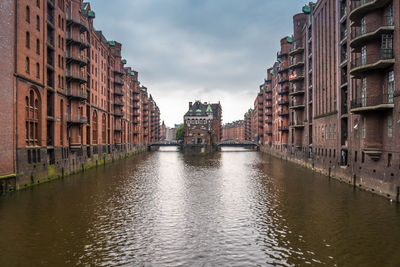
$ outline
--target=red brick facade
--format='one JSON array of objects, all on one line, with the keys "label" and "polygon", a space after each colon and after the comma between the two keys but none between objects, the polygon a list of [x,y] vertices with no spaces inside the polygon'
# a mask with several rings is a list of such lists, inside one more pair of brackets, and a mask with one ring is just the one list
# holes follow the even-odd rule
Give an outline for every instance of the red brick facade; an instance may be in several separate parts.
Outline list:
[{"label": "red brick facade", "polygon": [[0,177],[6,177],[0,185],[2,191],[35,183],[48,175],[73,171],[83,166],[90,160],[112,157],[121,153],[129,153],[136,150],[137,146],[158,140],[160,133],[160,111],[152,97],[148,95],[147,89],[139,85],[137,72],[125,66],[126,62],[121,56],[122,45],[114,41],[108,41],[101,32],[94,29],[93,24],[95,14],[91,9],[89,3],[84,3],[80,0],[18,0],[7,0],[0,3],[2,19],[0,23],[1,35],[7,37],[0,39],[1,54],[3,62],[0,68],[1,87],[0,92],[4,102],[1,106],[0,122],[2,126],[0,146],[3,152],[0,158]]},{"label": "red brick facade", "polygon": [[[400,82],[400,71],[398,67],[400,55],[400,5],[399,1],[386,0],[380,1],[321,0],[303,7],[303,12],[293,16],[293,36],[281,39],[281,49],[278,53],[276,63],[267,70],[267,77],[263,85],[265,98],[265,116],[263,150],[292,160],[314,168],[360,187],[368,188],[386,196],[399,199],[400,193],[400,111],[400,94],[397,86]],[[254,105],[254,111],[244,119],[254,117],[244,125],[258,124],[257,112],[260,102],[258,93]],[[255,140],[263,140],[256,125],[252,125],[250,135]]]},{"label": "red brick facade", "polygon": [[243,120],[239,120],[231,123],[228,123],[222,126],[222,141],[234,140],[238,140],[242,141],[245,140],[245,125]]}]

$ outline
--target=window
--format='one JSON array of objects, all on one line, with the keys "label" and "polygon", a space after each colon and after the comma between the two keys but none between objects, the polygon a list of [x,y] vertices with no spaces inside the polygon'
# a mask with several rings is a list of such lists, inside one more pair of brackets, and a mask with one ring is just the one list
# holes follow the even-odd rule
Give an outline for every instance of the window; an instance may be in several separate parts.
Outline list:
[{"label": "window", "polygon": [[28,5],[26,8],[26,20],[29,24],[30,22],[30,9]]},{"label": "window", "polygon": [[366,128],[365,130],[366,126],[366,117],[363,117],[362,124],[362,138],[365,138],[366,134]]},{"label": "window", "polygon": [[36,0],[36,5],[39,9],[40,7],[40,0]]},{"label": "window", "polygon": [[354,162],[357,162],[357,155],[358,157],[357,153],[358,154],[356,150],[354,153]]},{"label": "window", "polygon": [[387,167],[391,167],[392,165],[392,154],[390,153],[389,152],[388,157]]},{"label": "window", "polygon": [[361,95],[361,103],[364,108],[367,104],[367,99],[366,84],[366,80],[365,76],[362,80]]},{"label": "window", "polygon": [[362,152],[362,157],[361,162],[364,163],[365,161],[365,154],[366,153]]},{"label": "window", "polygon": [[25,128],[26,144],[29,145],[40,145],[40,139],[39,135],[40,131],[39,129],[40,125],[40,102],[39,97],[35,90],[31,89],[25,99],[26,111],[25,120],[25,124],[26,130]]},{"label": "window", "polygon": [[36,16],[36,28],[39,32],[40,30],[40,17],[38,16]]},{"label": "window", "polygon": [[393,7],[391,3],[387,8],[387,12],[386,17],[387,21],[386,21],[388,26],[392,26],[394,25],[393,12]]},{"label": "window", "polygon": [[40,54],[40,42],[38,38],[36,41],[36,52],[39,56]]},{"label": "window", "polygon": [[29,48],[30,48],[30,33],[28,32],[26,32],[26,47]]},{"label": "window", "polygon": [[36,63],[36,78],[38,78],[39,80],[40,76],[40,67],[39,63]]},{"label": "window", "polygon": [[104,113],[102,116],[102,143],[105,144],[106,142],[106,116]]},{"label": "window", "polygon": [[391,34],[382,34],[382,38],[381,47],[382,53],[381,55],[382,59],[389,59],[393,58],[393,35]]},{"label": "window", "polygon": [[393,133],[392,126],[392,115],[389,115],[387,119],[387,125],[388,137],[392,137]]},{"label": "window", "polygon": [[26,73],[29,73],[30,71],[30,62],[29,57],[26,57],[25,67]]},{"label": "window", "polygon": [[365,65],[366,63],[366,46],[363,46],[361,50],[361,65]]},{"label": "window", "polygon": [[393,99],[394,85],[394,72],[392,71],[391,70],[388,74],[388,103],[393,103]]},{"label": "window", "polygon": [[93,123],[92,127],[93,127],[92,131],[92,135],[93,143],[96,144],[97,144],[97,135],[98,129],[97,131],[98,126],[97,117],[97,113],[95,110],[93,113]]},{"label": "window", "polygon": [[364,16],[361,20],[360,33],[362,35],[366,33],[366,23],[365,18]]}]

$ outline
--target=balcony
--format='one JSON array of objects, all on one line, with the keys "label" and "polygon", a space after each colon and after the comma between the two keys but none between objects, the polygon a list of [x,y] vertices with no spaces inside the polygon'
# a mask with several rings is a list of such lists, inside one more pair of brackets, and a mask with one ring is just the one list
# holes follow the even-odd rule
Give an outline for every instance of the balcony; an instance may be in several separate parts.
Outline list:
[{"label": "balcony", "polygon": [[124,83],[123,79],[115,77],[114,82],[115,85],[119,86],[123,86],[124,84]]},{"label": "balcony", "polygon": [[301,68],[304,66],[304,58],[302,58],[298,60],[297,59],[293,59],[290,66],[289,67],[290,69]]},{"label": "balcony", "polygon": [[81,83],[85,83],[87,82],[87,78],[86,74],[80,71],[76,70],[67,70],[66,73],[66,79],[69,80],[73,80],[77,81]]},{"label": "balcony", "polygon": [[283,125],[278,127],[278,131],[283,131],[281,132],[285,131],[288,131],[289,130],[288,126],[285,126]]},{"label": "balcony", "polygon": [[281,58],[287,56],[288,56],[288,52],[280,51],[277,53],[277,58]]},{"label": "balcony", "polygon": [[297,88],[292,88],[292,89],[289,94],[289,95],[293,96],[298,95],[302,95],[306,92],[305,91],[303,87],[298,88],[296,87]]},{"label": "balcony", "polygon": [[47,38],[47,47],[51,49],[52,50],[54,50],[55,49],[54,44],[54,39],[52,34],[48,33]]},{"label": "balcony", "polygon": [[293,128],[304,128],[304,122],[300,121],[293,121],[291,122],[290,123],[290,127]]},{"label": "balcony", "polygon": [[375,40],[380,40],[382,34],[393,33],[394,29],[394,21],[393,17],[384,17],[384,22],[382,23],[374,22],[376,23],[369,23],[362,27],[353,28],[352,30],[350,46],[353,48],[358,48],[370,41]]},{"label": "balcony", "polygon": [[125,95],[123,90],[121,89],[123,88],[115,88],[113,94],[114,92],[114,95],[120,96],[124,96]]},{"label": "balcony", "polygon": [[289,93],[289,90],[286,86],[286,88],[280,88],[282,89],[278,91],[278,95],[284,95]]},{"label": "balcony", "polygon": [[282,99],[278,101],[278,105],[288,105],[289,103],[289,101],[285,99]]},{"label": "balcony", "polygon": [[278,70],[278,73],[282,73],[288,71],[289,69],[287,66],[287,64],[281,64],[281,65]]},{"label": "balcony", "polygon": [[350,6],[352,7],[351,11],[349,15],[349,19],[353,21],[353,25],[359,25],[361,20],[364,16],[366,14],[376,9],[382,8],[390,2],[392,2],[392,0],[352,0],[353,4]]},{"label": "balcony", "polygon": [[66,36],[67,44],[77,44],[81,46],[81,48],[88,48],[90,45],[86,39],[87,38],[80,36],[82,35],[78,33],[74,33],[67,31]]},{"label": "balcony", "polygon": [[378,70],[385,69],[393,65],[395,62],[393,51],[393,49],[382,49],[379,53],[372,54],[368,54],[368,51],[366,56],[362,57],[361,56],[353,60],[351,66],[350,74],[358,78],[364,73],[373,70]]},{"label": "balcony", "polygon": [[68,97],[73,98],[80,100],[87,100],[88,96],[86,90],[82,90],[77,88],[70,89],[72,88],[67,88],[66,93]]},{"label": "balcony", "polygon": [[114,131],[117,132],[121,132],[123,130],[121,125],[120,124],[116,124],[114,127]]},{"label": "balcony", "polygon": [[114,111],[114,115],[117,117],[123,117],[124,115],[124,111],[121,109],[115,109]]},{"label": "balcony", "polygon": [[88,21],[85,19],[81,19],[83,18],[80,14],[80,12],[74,13],[72,11],[72,14],[67,14],[66,19],[67,25],[70,25],[79,26],[80,30],[80,32],[83,32],[88,31]]},{"label": "balcony", "polygon": [[265,120],[265,123],[271,125],[272,123],[272,118],[269,118]]},{"label": "balcony", "polygon": [[67,62],[75,62],[79,64],[80,66],[84,66],[87,65],[88,59],[86,56],[79,55],[78,53],[74,53],[74,52],[67,51],[66,56]]},{"label": "balcony", "polygon": [[120,107],[124,106],[124,104],[122,100],[120,99],[115,99],[113,104],[115,105],[113,106],[120,106]]},{"label": "balcony", "polygon": [[303,109],[305,106],[304,101],[293,101],[290,107],[288,108],[293,109]]},{"label": "balcony", "polygon": [[292,56],[293,56],[297,54],[302,53],[304,50],[304,43],[301,39],[300,41],[294,42],[292,46],[289,51],[289,55]]},{"label": "balcony", "polygon": [[67,123],[71,124],[80,125],[78,124],[83,124],[87,123],[87,118],[82,116],[78,114],[79,115],[73,115],[75,114],[71,115],[67,114]]},{"label": "balcony", "polygon": [[118,69],[115,69],[113,70],[114,74],[121,75],[121,76],[124,75],[124,71],[117,68]]},{"label": "balcony", "polygon": [[270,109],[272,109],[272,102],[267,102],[265,106],[265,108]]},{"label": "balcony", "polygon": [[287,111],[279,111],[278,114],[278,116],[283,117],[289,116],[289,112]]},{"label": "balcony", "polygon": [[382,94],[378,96],[359,98],[358,98],[352,101],[351,102],[351,112],[354,114],[359,114],[367,112],[372,112],[389,110],[394,108],[393,97],[393,95],[386,94]]},{"label": "balcony", "polygon": [[286,78],[281,78],[278,82],[278,84],[282,84],[288,82],[288,79]]},{"label": "balcony", "polygon": [[304,74],[302,73],[292,73],[294,74],[290,74],[289,77],[289,81],[291,82],[295,82],[304,80]]}]

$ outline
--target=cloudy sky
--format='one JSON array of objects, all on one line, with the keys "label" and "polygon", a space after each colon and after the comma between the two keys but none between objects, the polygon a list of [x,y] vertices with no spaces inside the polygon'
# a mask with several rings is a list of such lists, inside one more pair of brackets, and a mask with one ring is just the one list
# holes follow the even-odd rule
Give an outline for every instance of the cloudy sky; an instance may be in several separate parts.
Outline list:
[{"label": "cloudy sky", "polygon": [[243,114],[252,106],[259,87],[265,77],[266,69],[275,61],[280,38],[292,34],[292,16],[301,11],[302,6],[309,1],[301,0],[112,0],[92,0],[91,5],[96,14],[95,29],[102,30],[107,39],[120,41],[123,45],[123,57],[128,60],[128,65],[139,71],[140,82],[147,87],[161,109],[162,118],[168,126],[181,122],[188,107],[188,102],[196,100],[217,102],[221,100],[224,123],[243,118]]}]

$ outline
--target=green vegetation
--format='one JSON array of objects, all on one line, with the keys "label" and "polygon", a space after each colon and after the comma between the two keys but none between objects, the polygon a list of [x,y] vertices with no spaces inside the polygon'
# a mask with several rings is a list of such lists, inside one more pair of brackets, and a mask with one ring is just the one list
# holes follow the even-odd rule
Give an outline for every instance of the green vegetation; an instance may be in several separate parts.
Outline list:
[{"label": "green vegetation", "polygon": [[183,140],[184,138],[184,126],[183,124],[177,129],[176,134],[176,135],[175,139],[178,140]]}]

